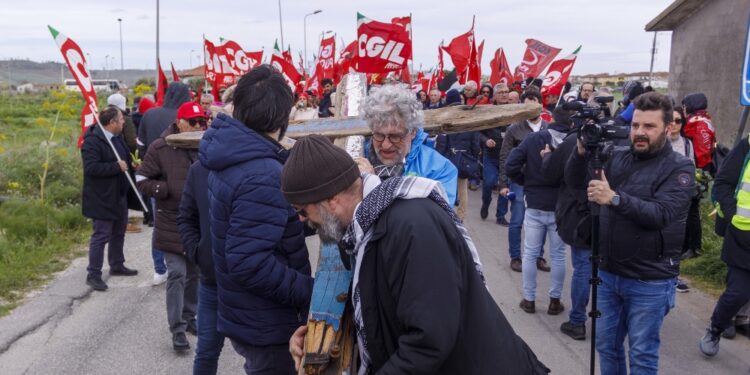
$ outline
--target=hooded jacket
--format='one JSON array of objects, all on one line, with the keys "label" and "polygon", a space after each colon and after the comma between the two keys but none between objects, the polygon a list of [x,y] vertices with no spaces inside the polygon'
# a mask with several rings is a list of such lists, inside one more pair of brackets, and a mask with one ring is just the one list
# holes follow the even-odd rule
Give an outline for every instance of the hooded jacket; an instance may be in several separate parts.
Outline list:
[{"label": "hooded jacket", "polygon": [[275,141],[250,129],[237,120],[220,113],[205,134],[199,146],[199,157],[202,165],[209,170],[208,193],[213,256],[219,302],[217,327],[219,332],[246,345],[261,346],[287,344],[294,331],[306,322],[313,286],[308,252],[305,243],[303,224],[282,194],[280,178],[283,164],[289,153]]},{"label": "hooded jacket", "polygon": [[209,216],[208,190],[207,185],[209,171],[197,160],[189,169],[179,208],[179,214],[177,220],[178,227],[185,251],[186,258],[198,266],[202,284],[216,286],[214,267],[212,256]]},{"label": "hooded jacket", "polygon": [[424,143],[427,138],[427,134],[420,127],[415,137],[412,142],[411,149],[406,158],[404,169],[404,176],[417,176],[432,179],[441,182],[448,196],[448,203],[452,205],[455,204],[457,191],[458,171],[456,167],[446,158],[434,149],[427,146]]},{"label": "hooded jacket", "polygon": [[139,125],[138,132],[138,145],[139,153],[143,158],[151,143],[161,136],[165,129],[175,122],[177,110],[183,103],[190,101],[189,89],[188,86],[180,82],[171,82],[167,89],[162,107],[158,107],[151,109],[144,113]]},{"label": "hooded jacket", "polygon": [[683,130],[684,135],[692,141],[694,147],[696,168],[709,169],[709,172],[716,172],[711,169],[712,155],[716,139],[710,115],[706,112],[707,104],[707,99],[705,95],[701,93],[694,93],[686,96],[682,102],[688,115]]}]

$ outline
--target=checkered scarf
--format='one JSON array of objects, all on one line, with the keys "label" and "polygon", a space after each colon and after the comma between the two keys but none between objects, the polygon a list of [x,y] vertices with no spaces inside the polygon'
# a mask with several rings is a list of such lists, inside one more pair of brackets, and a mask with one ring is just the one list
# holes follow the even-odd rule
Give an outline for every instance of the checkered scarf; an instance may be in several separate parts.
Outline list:
[{"label": "checkered scarf", "polygon": [[354,309],[354,317],[361,360],[360,375],[367,374],[369,370],[371,362],[367,346],[367,341],[362,314],[361,297],[358,283],[362,262],[367,244],[373,235],[373,226],[383,212],[397,199],[406,199],[429,198],[439,205],[451,218],[467,244],[479,275],[484,280],[481,263],[475,246],[466,229],[463,225],[451,206],[447,202],[447,195],[441,184],[436,181],[419,177],[392,177],[381,183],[378,177],[370,174],[364,176],[364,198],[355,210],[353,222],[349,226],[342,240],[343,249],[354,259],[354,272],[352,284],[353,295],[352,302]]}]

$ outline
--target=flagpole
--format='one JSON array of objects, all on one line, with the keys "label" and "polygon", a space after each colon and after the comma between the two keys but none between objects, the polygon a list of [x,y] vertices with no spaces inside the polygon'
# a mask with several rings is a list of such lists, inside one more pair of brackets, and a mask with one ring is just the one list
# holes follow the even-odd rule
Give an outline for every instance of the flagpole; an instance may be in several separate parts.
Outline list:
[{"label": "flagpole", "polygon": [[414,70],[413,49],[413,40],[414,42],[413,33],[413,17],[411,11],[409,14],[409,32],[410,40],[412,44],[412,47],[410,53],[411,66],[410,71],[410,78],[411,80],[411,76],[414,74]]},{"label": "flagpole", "polygon": [[205,33],[202,34],[203,38],[203,43],[202,48],[203,54],[202,52],[203,57],[204,67],[204,91],[207,87],[207,82],[206,75],[207,67],[205,51],[206,51],[205,42],[206,42]]},{"label": "flagpole", "polygon": [[[157,65],[156,74],[156,79],[155,81],[158,89],[158,83],[160,78],[158,73],[159,55],[159,4],[159,0],[156,0],[156,61]],[[98,122],[98,118],[97,116],[97,120]]]}]

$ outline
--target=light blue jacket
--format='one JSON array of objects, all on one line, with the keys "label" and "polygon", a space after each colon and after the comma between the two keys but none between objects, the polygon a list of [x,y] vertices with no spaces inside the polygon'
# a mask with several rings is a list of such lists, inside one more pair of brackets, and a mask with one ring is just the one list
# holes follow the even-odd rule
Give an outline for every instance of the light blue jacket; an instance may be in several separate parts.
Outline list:
[{"label": "light blue jacket", "polygon": [[446,191],[448,198],[448,203],[454,205],[456,200],[458,173],[457,169],[450,161],[435,150],[424,143],[428,136],[420,127],[412,143],[411,149],[406,158],[404,169],[404,176],[416,176],[428,178],[440,182]]}]

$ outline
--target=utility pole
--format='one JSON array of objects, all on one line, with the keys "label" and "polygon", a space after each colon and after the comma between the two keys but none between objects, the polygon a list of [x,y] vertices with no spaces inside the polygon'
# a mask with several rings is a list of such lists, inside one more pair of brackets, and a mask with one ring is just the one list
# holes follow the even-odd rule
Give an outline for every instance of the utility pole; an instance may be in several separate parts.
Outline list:
[{"label": "utility pole", "polygon": [[158,64],[159,66],[159,10],[159,0],[156,0],[156,64],[157,66],[155,76],[156,76],[155,81],[156,82],[158,88],[159,77],[158,73],[159,69]]},{"label": "utility pole", "polygon": [[653,70],[655,57],[656,49],[657,32],[655,31],[654,33],[652,47],[651,54],[651,58],[649,76],[649,86],[653,85],[652,84],[653,76]]},{"label": "utility pole", "polygon": [[283,50],[284,43],[283,34],[282,14],[281,5],[281,0],[278,0],[279,16],[280,29],[281,49]]},{"label": "utility pole", "polygon": [[123,46],[122,27],[122,19],[118,18],[120,39],[120,57],[121,67],[121,71],[124,70],[123,51]]},{"label": "utility pole", "polygon": [[307,51],[306,36],[306,20],[308,16],[317,14],[322,12],[322,10],[316,10],[311,13],[306,14],[303,19],[303,27],[304,49],[304,66],[306,70],[306,73],[310,70],[309,67]]}]

